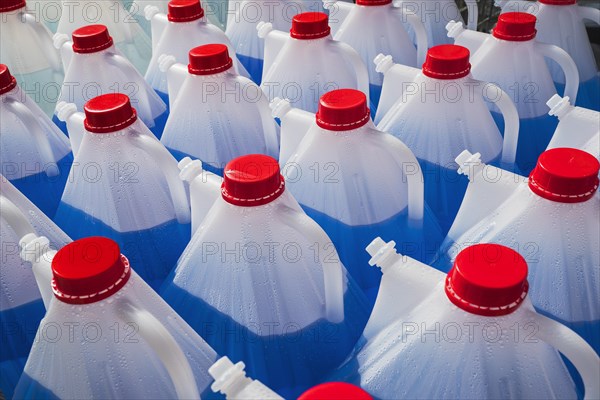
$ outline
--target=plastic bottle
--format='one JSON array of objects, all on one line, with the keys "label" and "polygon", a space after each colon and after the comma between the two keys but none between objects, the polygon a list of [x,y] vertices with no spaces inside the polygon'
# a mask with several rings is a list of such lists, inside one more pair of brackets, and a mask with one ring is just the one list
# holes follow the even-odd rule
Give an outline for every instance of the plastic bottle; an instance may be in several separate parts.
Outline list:
[{"label": "plastic bottle", "polygon": [[290,35],[274,30],[271,23],[258,23],[258,36],[265,39],[265,49],[263,75],[261,87],[271,101],[276,97],[288,99],[293,106],[311,112],[317,112],[319,98],[328,91],[345,88],[357,89],[368,95],[369,91],[368,71],[359,54],[347,44],[332,39],[327,14],[314,12],[308,12],[294,16]]},{"label": "plastic bottle", "polygon": [[58,398],[100,398],[123,399],[146,398],[199,399],[199,392],[210,393],[208,369],[216,358],[216,354],[135,272],[128,258],[121,254],[117,243],[107,238],[91,237],[74,241],[57,252],[44,252],[35,245],[36,238],[25,244],[23,254],[41,269],[45,269],[51,280],[37,279],[41,289],[45,286],[53,288],[47,312],[38,329],[39,340],[33,346],[23,374],[15,391],[15,398],[53,399]]},{"label": "plastic bottle", "polygon": [[279,131],[278,126],[271,116],[268,101],[260,88],[251,80],[236,73],[232,59],[229,55],[227,46],[220,44],[209,44],[190,49],[188,65],[175,63],[175,57],[164,54],[160,60],[160,67],[167,73],[169,84],[169,93],[176,94],[171,98],[172,108],[161,141],[177,159],[189,156],[202,160],[204,168],[222,176],[226,164],[233,159],[242,155],[258,153],[277,157],[279,149]]},{"label": "plastic bottle", "polygon": [[[579,88],[576,105],[582,107],[600,111],[600,75],[592,47],[586,29],[586,22],[591,22],[600,26],[600,12],[597,8],[578,6],[576,0],[544,0],[533,3],[529,1],[516,1],[497,0],[496,5],[501,7],[503,12],[516,11],[529,12],[537,17],[537,40],[544,43],[556,45],[566,51],[577,65],[580,78]],[[563,95],[565,88],[565,75],[559,65],[547,59],[547,64],[559,93]]]},{"label": "plastic bottle", "polygon": [[[424,62],[428,46],[427,35],[425,28],[417,15],[393,4],[391,0],[358,0],[356,4],[335,1],[324,3],[334,17],[330,18],[337,23],[331,23],[334,39],[348,44],[359,53],[369,72],[371,109],[373,116],[380,98],[383,76],[377,72],[372,60],[380,53],[392,55],[395,61],[401,64],[416,67]],[[412,27],[416,33],[416,49],[402,22]]]},{"label": "plastic bottle", "polygon": [[[469,51],[464,47],[453,45],[440,45],[429,49],[427,59],[421,70],[393,63],[391,57],[381,55],[376,58],[377,70],[384,74],[384,85],[375,121],[379,130],[389,132],[403,141],[418,159],[424,176],[425,186],[425,201],[432,209],[439,221],[444,234],[449,228],[460,205],[468,180],[456,176],[455,156],[465,148],[477,149],[486,161],[505,166],[509,169],[513,169],[518,138],[518,115],[514,105],[508,96],[495,85],[473,79],[470,72]],[[507,122],[502,136],[495,123],[485,101],[490,98],[490,94],[499,96],[492,96]]]},{"label": "plastic bottle", "polygon": [[[477,79],[497,84],[514,102],[518,110],[520,122],[519,141],[517,151],[517,164],[522,173],[526,175],[534,168],[537,159],[547,146],[557,125],[557,121],[548,115],[545,103],[557,92],[544,59],[549,58],[557,62],[567,76],[567,86],[564,93],[572,99],[577,98],[579,76],[576,65],[566,52],[555,46],[536,41],[535,16],[525,13],[510,13],[500,14],[496,27],[491,35],[464,30],[461,23],[452,23],[448,25],[449,36],[454,38],[456,43],[468,47],[472,54],[472,74]],[[498,110],[493,103],[489,103],[490,109],[498,126],[502,130],[504,123]]]},{"label": "plastic bottle", "polygon": [[[285,398],[295,398],[345,359],[359,337],[368,315],[368,307],[365,297],[340,262],[334,247],[323,230],[304,213],[285,186],[276,159],[263,155],[248,155],[232,160],[226,167],[220,195],[200,225],[179,261],[176,269],[161,290],[161,295],[218,353],[244,362],[250,375],[258,379]],[[192,192],[192,197],[205,195]]]},{"label": "plastic bottle", "polygon": [[224,356],[218,360],[209,368],[209,372],[215,380],[211,387],[214,392],[219,392],[225,395],[226,399],[237,400],[254,400],[258,399],[265,400],[285,400],[259,381],[246,377],[245,370],[245,364],[240,361],[234,365],[228,357]]},{"label": "plastic bottle", "polygon": [[588,152],[600,160],[600,113],[596,111],[570,105],[570,98],[562,98],[557,94],[546,103],[550,109],[549,114],[559,119],[559,123],[548,146],[548,149],[564,147],[576,148]]},{"label": "plastic bottle", "polygon": [[188,54],[191,49],[204,44],[223,44],[227,46],[232,57],[235,61],[235,70],[244,76],[248,76],[247,72],[237,59],[233,48],[225,33],[216,26],[208,22],[203,9],[199,0],[171,0],[168,4],[168,13],[161,13],[157,7],[149,6],[144,10],[145,15],[152,25],[152,57],[145,79],[157,92],[166,103],[168,103],[167,77],[165,72],[160,70],[159,61],[160,56],[164,54],[172,55],[178,63],[187,63]]},{"label": "plastic bottle", "polygon": [[186,189],[178,177],[177,162],[137,117],[136,110],[131,107],[129,98],[125,95],[118,93],[99,96],[87,102],[84,108],[85,114],[76,112],[75,105],[59,104],[59,117],[67,123],[75,155],[72,171],[54,220],[74,239],[95,235],[107,236],[115,240],[138,266],[137,271],[153,288],[157,288],[174,266],[190,237],[190,212]]},{"label": "plastic bottle", "polygon": [[[332,379],[341,380],[359,385],[377,398],[411,398],[418,399],[441,398],[515,399],[528,398],[576,398],[575,386],[559,353],[560,352],[576,366],[585,384],[585,398],[592,399],[600,396],[600,359],[591,347],[577,334],[565,326],[536,312],[528,296],[527,261],[512,249],[496,244],[481,244],[468,247],[461,251],[447,276],[394,251],[392,247],[379,238],[367,249],[373,256],[371,262],[384,269],[383,281],[389,273],[396,284],[393,293],[386,296],[394,302],[381,303],[371,316],[364,339],[356,354],[333,374]],[[372,321],[381,322],[380,312],[394,314],[394,319],[384,316],[389,322],[375,330],[369,327]],[[429,269],[429,274],[419,274],[418,269]],[[414,306],[407,309],[403,303],[405,299]],[[402,310],[402,314],[395,308],[398,304]]]},{"label": "plastic bottle", "polygon": [[[57,34],[54,38],[54,46],[60,49],[65,70],[65,82],[61,90],[60,97],[60,102],[74,103],[80,111],[83,107],[85,102],[96,96],[108,93],[125,93],[131,96],[140,118],[152,131],[159,139],[168,115],[166,105],[129,61],[117,50],[106,26],[102,25],[88,25],[73,31],[73,42],[69,41],[66,35]],[[54,120],[66,133],[66,128],[55,115]]]},{"label": "plastic bottle", "polygon": [[5,0],[0,7],[0,61],[9,67],[23,90],[31,95],[35,94],[33,98],[47,115],[51,115],[54,108],[63,79],[63,71],[58,52],[53,48],[51,34],[45,26],[37,20],[35,16],[27,10],[25,0]]},{"label": "plastic bottle", "polygon": [[342,262],[370,300],[375,301],[382,273],[368,265],[368,256],[363,249],[378,235],[395,240],[409,255],[428,262],[434,255],[442,240],[441,228],[429,208],[424,206],[424,192],[423,177],[418,161],[405,144],[395,137],[377,129],[370,118],[365,95],[357,90],[342,89],[329,92],[321,97],[317,115],[291,108],[288,102],[276,99],[272,104],[274,115],[282,121],[282,153],[283,174],[287,179],[287,187],[309,216],[319,223],[334,243]]},{"label": "plastic bottle", "polygon": [[[131,4],[129,11],[134,15],[137,22],[151,38],[152,36],[151,21],[147,20],[145,11],[146,7],[157,7],[158,12],[166,15],[168,12],[168,6],[169,0],[134,0]],[[220,3],[221,0],[214,1],[210,0],[205,3],[209,3],[209,10],[205,17],[210,23],[224,30],[225,26],[219,19],[221,13],[221,9],[227,11],[227,6]]]},{"label": "plastic bottle", "polygon": [[473,155],[466,151],[457,158],[461,171],[469,177],[470,183],[463,203],[454,224],[442,246],[442,254],[435,265],[447,270],[459,249],[464,248],[465,244],[474,242],[497,243],[516,249],[528,259],[532,302],[539,311],[569,326],[590,343],[596,351],[600,351],[600,307],[596,299],[600,297],[600,233],[597,228],[597,222],[600,218],[600,197],[597,192],[600,163],[591,155],[580,150],[565,148],[556,148],[543,153],[528,180],[510,173],[482,163],[477,154]]},{"label": "plastic bottle", "polygon": [[20,89],[15,79],[5,64],[0,64],[0,129],[2,133],[0,137],[0,156],[2,168],[2,174],[9,180],[44,212],[48,217],[53,217],[61,197],[73,159],[71,152],[69,141],[35,102]]},{"label": "plastic bottle", "polygon": [[29,234],[43,235],[47,238],[43,245],[58,249],[71,241],[59,228],[9,182],[4,176],[0,175],[0,247],[3,251],[0,266],[0,322],[2,329],[2,337],[0,345],[0,389],[6,398],[12,398],[13,392],[24,367],[40,321],[44,317],[45,310],[30,264],[20,259],[20,239]]}]

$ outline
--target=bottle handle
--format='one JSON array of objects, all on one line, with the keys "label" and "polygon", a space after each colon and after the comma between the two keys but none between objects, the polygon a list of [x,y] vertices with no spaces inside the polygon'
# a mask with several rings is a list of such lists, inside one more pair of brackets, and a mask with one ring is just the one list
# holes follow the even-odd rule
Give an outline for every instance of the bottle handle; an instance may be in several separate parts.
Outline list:
[{"label": "bottle handle", "polygon": [[146,152],[155,163],[160,166],[168,185],[169,190],[177,219],[180,224],[187,224],[191,221],[189,201],[184,183],[178,178],[179,174],[179,170],[177,162],[164,146],[153,136],[149,134],[147,135],[136,132],[131,138],[134,145]]},{"label": "bottle handle", "polygon": [[123,300],[119,307],[124,319],[129,322],[135,323],[141,336],[150,346],[155,352],[165,367],[172,381],[179,399],[200,399],[199,393],[192,369],[184,353],[173,337],[160,321],[152,314],[146,310],[139,309],[128,301]]},{"label": "bottle handle", "polygon": [[[263,74],[262,79],[263,83],[272,65],[288,39],[289,35],[283,32],[276,30],[274,30],[272,24],[268,22],[261,21],[256,26],[258,37],[265,40],[264,47]],[[261,87],[265,92],[269,98],[272,98],[269,93],[270,89],[265,89],[261,83]]]},{"label": "bottle handle", "polygon": [[173,109],[176,98],[182,87],[187,76],[189,75],[187,66],[176,62],[175,56],[162,54],[158,58],[158,63],[160,71],[167,74],[167,81],[169,97],[169,103],[170,109]]},{"label": "bottle handle", "polygon": [[467,17],[467,28],[470,30],[477,31],[478,23],[478,5],[476,0],[465,0],[466,5],[468,14]]},{"label": "bottle handle", "polygon": [[600,25],[600,9],[598,9],[590,7],[579,6],[578,9],[579,14],[581,18],[592,22],[596,24],[596,25]]},{"label": "bottle handle", "polygon": [[146,20],[150,21],[151,28],[152,44],[152,52],[155,53],[159,42],[166,26],[168,25],[168,21],[167,16],[161,13],[158,7],[151,5],[147,5],[144,9],[144,16]]},{"label": "bottle handle", "polygon": [[[514,104],[508,94],[499,87],[492,83],[488,83],[483,87],[485,88],[482,93],[484,97],[493,102],[500,110],[503,116],[504,122],[504,135],[501,162],[508,169],[513,170],[516,158],[517,147],[519,135],[519,130],[520,122],[518,112]],[[487,90],[492,89],[500,96],[495,96],[492,100],[488,95]]]},{"label": "bottle handle", "polygon": [[329,12],[329,24],[331,31],[332,36],[335,36],[343,24],[350,11],[354,8],[354,4],[342,1],[334,0],[322,0],[323,8]]},{"label": "bottle handle", "polygon": [[289,160],[296,150],[315,120],[315,114],[292,107],[289,100],[276,97],[270,104],[272,118],[279,118],[281,122],[281,141],[279,159],[280,165],[283,167],[288,160]]},{"label": "bottle handle", "polygon": [[577,97],[580,80],[578,69],[575,63],[568,53],[556,46],[539,42],[536,43],[542,55],[555,61],[562,69],[565,76],[565,85],[564,96],[569,97],[575,104]]},{"label": "bottle handle", "polygon": [[584,399],[596,399],[600,398],[600,364],[600,359],[591,346],[575,332],[566,326],[534,311],[529,311],[529,316],[535,323],[538,329],[538,337],[545,342],[555,348],[569,359],[573,364],[582,378],[585,389],[585,394]]},{"label": "bottle handle", "polygon": [[48,310],[53,297],[52,284],[52,273],[51,264],[53,259],[57,252],[50,248],[49,240],[43,236],[38,237],[34,232],[22,236],[19,243],[21,250],[20,255],[22,260],[31,263],[34,276],[46,310]]},{"label": "bottle handle", "polygon": [[59,51],[60,57],[64,71],[66,72],[69,68],[73,53],[72,47],[73,43],[70,41],[69,36],[63,33],[56,33],[53,37],[53,46]]},{"label": "bottle handle", "polygon": [[416,42],[417,50],[417,66],[421,66],[425,61],[426,56],[428,49],[428,36],[424,25],[419,16],[415,12],[408,10],[401,6],[399,9],[403,16],[410,25],[415,33]]},{"label": "bottle handle", "polygon": [[4,102],[8,111],[13,113],[19,120],[21,120],[33,137],[33,141],[41,157],[45,171],[45,174],[49,177],[54,177],[60,174],[59,168],[54,159],[54,155],[48,138],[45,134],[36,116],[31,112],[29,108],[22,103],[10,97],[7,97]]},{"label": "bottle handle", "polygon": [[370,87],[368,70],[363,60],[356,50],[355,50],[349,45],[343,42],[330,39],[333,44],[338,46],[351,64],[355,72],[357,84],[357,89],[365,94],[367,103],[370,104]]},{"label": "bottle handle", "polygon": [[85,118],[85,114],[77,111],[77,106],[73,103],[67,103],[61,100],[56,107],[55,114],[60,121],[66,122],[73,155],[76,156],[79,150],[85,131],[84,122]]},{"label": "bottle handle", "polygon": [[44,54],[54,72],[60,72],[62,71],[60,58],[52,44],[52,35],[48,28],[38,21],[35,15],[25,12],[23,15],[24,22],[33,28],[41,43]]},{"label": "bottle handle", "polygon": [[6,197],[0,194],[0,218],[4,220],[12,229],[19,239],[31,233],[35,233],[34,229],[20,209],[10,200]]}]

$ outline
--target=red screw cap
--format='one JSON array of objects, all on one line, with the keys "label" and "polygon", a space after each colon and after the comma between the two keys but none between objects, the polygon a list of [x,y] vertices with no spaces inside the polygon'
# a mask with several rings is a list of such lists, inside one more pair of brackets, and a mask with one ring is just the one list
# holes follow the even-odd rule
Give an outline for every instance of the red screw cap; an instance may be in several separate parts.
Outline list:
[{"label": "red screw cap", "polygon": [[510,248],[495,244],[478,244],[467,248],[459,253],[446,279],[445,291],[450,301],[460,308],[473,314],[488,316],[499,316],[512,313],[518,308],[527,294],[528,288],[527,276],[528,268],[525,259],[519,254]]},{"label": "red screw cap", "polygon": [[552,201],[564,203],[576,203],[586,201],[594,196],[599,184],[598,176],[600,164],[596,158],[590,154],[581,150],[570,148],[555,148],[544,152],[540,155],[536,166],[529,176],[529,187],[533,192],[542,197]]},{"label": "red screw cap", "polygon": [[537,32],[535,28],[537,18],[532,14],[520,12],[510,12],[499,15],[496,27],[492,31],[493,36],[499,39],[510,41],[528,41],[534,39]]},{"label": "red screw cap", "polygon": [[3,13],[13,11],[22,8],[26,6],[26,1],[24,0],[3,0],[1,4],[0,5],[0,13]]},{"label": "red screw cap", "polygon": [[366,95],[360,91],[352,89],[340,89],[331,91],[321,96],[316,117],[316,124],[322,128],[333,131],[344,131],[356,129],[366,124],[370,118],[370,111],[367,105]]},{"label": "red screw cap", "polygon": [[7,66],[3,64],[0,64],[0,95],[4,94],[10,91],[16,87],[17,83],[15,78],[11,74]]},{"label": "red screw cap", "polygon": [[72,47],[74,52],[83,54],[96,52],[104,50],[112,46],[113,44],[113,40],[108,31],[107,26],[98,24],[99,25],[89,25],[77,29],[72,33],[73,43]]},{"label": "red screw cap", "polygon": [[128,260],[120,254],[120,249],[117,243],[110,239],[102,237],[90,237],[77,240],[63,247],[54,257],[52,263],[52,271],[53,275],[52,286],[55,296],[61,301],[71,304],[90,304],[107,298],[120,290],[129,279],[131,272]]},{"label": "red screw cap", "polygon": [[558,6],[565,5],[572,5],[577,4],[577,0],[539,0],[540,3],[550,5],[560,5]]},{"label": "red screw cap", "polygon": [[380,6],[390,4],[392,3],[392,0],[356,0],[356,4],[358,5],[365,6]]},{"label": "red screw cap", "polygon": [[329,383],[321,384],[310,389],[302,394],[297,400],[372,400],[373,398],[365,391],[359,387],[347,383],[339,382],[331,382]]},{"label": "red screw cap", "polygon": [[199,19],[204,16],[204,11],[199,0],[171,0],[168,4],[168,12],[167,16],[169,21],[174,22],[187,22]]},{"label": "red screw cap", "polygon": [[467,48],[461,46],[448,44],[435,46],[428,50],[425,62],[422,68],[423,74],[431,78],[447,80],[458,79],[467,76],[471,69],[471,65],[469,61],[470,53]]},{"label": "red screw cap", "polygon": [[129,126],[135,122],[137,118],[136,110],[131,107],[130,100],[127,95],[119,93],[112,93],[98,96],[88,101],[84,107],[85,116],[84,125],[87,131],[95,133],[109,133],[121,130]]},{"label": "red screw cap", "polygon": [[224,178],[221,190],[223,199],[229,203],[240,206],[249,207],[263,205],[271,202],[279,197],[285,191],[285,183],[280,171],[278,162],[274,158],[264,155],[256,154],[239,157],[229,162],[225,168],[224,173]]},{"label": "red screw cap", "polygon": [[290,33],[291,38],[306,40],[322,38],[328,36],[331,30],[328,23],[328,18],[327,14],[319,12],[305,12],[294,16],[292,20],[292,27]]},{"label": "red screw cap", "polygon": [[227,46],[220,44],[207,44],[209,45],[198,46],[189,51],[189,59],[188,70],[190,74],[199,75],[210,75],[223,72],[231,68],[233,64],[232,59],[229,55]]}]

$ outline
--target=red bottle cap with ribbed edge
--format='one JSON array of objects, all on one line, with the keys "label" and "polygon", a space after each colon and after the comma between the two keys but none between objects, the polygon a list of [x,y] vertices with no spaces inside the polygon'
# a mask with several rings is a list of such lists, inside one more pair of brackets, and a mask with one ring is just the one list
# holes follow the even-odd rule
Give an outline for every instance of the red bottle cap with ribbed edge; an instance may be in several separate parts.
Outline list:
[{"label": "red bottle cap with ribbed edge", "polygon": [[528,41],[534,39],[537,32],[535,28],[537,18],[532,14],[520,12],[509,12],[499,15],[497,24],[492,32],[493,36],[499,39],[510,41]]},{"label": "red bottle cap with ribbed edge", "polygon": [[4,94],[10,91],[16,87],[17,83],[15,78],[11,74],[8,68],[5,64],[0,64],[0,95]]},{"label": "red bottle cap with ribbed edge", "polygon": [[330,34],[331,30],[329,26],[328,18],[327,14],[319,12],[305,12],[294,16],[292,20],[292,27],[289,35],[293,38],[304,40],[317,39],[326,37]]},{"label": "red bottle cap with ribbed edge", "polygon": [[233,64],[232,59],[229,55],[227,46],[222,44],[207,44],[209,45],[198,46],[189,51],[189,59],[188,70],[190,74],[199,75],[210,75],[223,72],[231,68]]},{"label": "red bottle cap with ribbed edge", "polygon": [[280,172],[279,163],[272,157],[260,154],[253,154],[239,157],[229,162],[225,168],[224,173],[224,177],[221,189],[223,199],[229,203],[240,206],[249,207],[263,205],[271,202],[279,197],[285,191],[285,184],[284,179]]},{"label": "red bottle cap with ribbed edge", "polygon": [[95,133],[109,133],[121,130],[129,126],[135,122],[137,118],[136,110],[132,107],[128,96],[121,93],[111,93],[109,94],[101,95],[91,99],[84,106],[85,117],[84,124],[86,130]]},{"label": "red bottle cap with ribbed edge", "polygon": [[316,121],[317,125],[324,129],[334,131],[344,131],[356,129],[366,124],[370,118],[370,111],[367,105],[366,95],[360,91],[352,89],[341,89],[331,91],[321,96],[316,117]]},{"label": "red bottle cap with ribbed edge", "polygon": [[469,61],[470,53],[468,49],[457,45],[445,44],[432,47],[428,50],[425,63],[423,65],[422,70],[423,74],[431,78],[447,80],[458,79],[467,76],[471,69],[471,65]]},{"label": "red bottle cap with ribbed edge", "polygon": [[458,254],[452,268],[447,276],[445,291],[450,301],[460,308],[473,314],[488,316],[499,316],[512,313],[520,306],[528,291],[528,283],[527,278],[528,268],[525,259],[518,253],[507,247],[496,244],[478,244],[465,249]]},{"label": "red bottle cap with ribbed edge", "polygon": [[365,6],[378,6],[387,5],[392,3],[392,0],[356,0],[356,4],[358,5]]},{"label": "red bottle cap with ribbed edge", "polygon": [[539,0],[540,3],[550,5],[572,5],[577,4],[577,0]]},{"label": "red bottle cap with ribbed edge", "polygon": [[120,253],[120,249],[117,243],[110,239],[102,237],[90,237],[77,240],[63,247],[55,256],[52,261],[52,286],[55,296],[63,302],[73,304],[87,304],[96,302],[109,297],[120,290],[127,282],[131,274],[131,270],[127,259]]},{"label": "red bottle cap with ribbed edge", "polygon": [[113,44],[113,40],[109,33],[107,27],[104,25],[99,24],[95,25],[89,25],[76,29],[72,34],[73,43],[72,47],[74,52],[83,54],[96,52],[104,50],[112,46]]},{"label": "red bottle cap with ribbed edge", "polygon": [[168,4],[168,12],[167,16],[169,21],[174,22],[188,22],[196,20],[202,18],[204,15],[204,11],[199,0],[171,0]]},{"label": "red bottle cap with ribbed edge", "polygon": [[531,173],[528,181],[530,189],[539,196],[552,201],[566,203],[576,203],[586,201],[593,197],[598,188],[599,182],[598,175],[600,168],[600,164],[594,156],[582,150],[570,148],[556,148],[543,152],[538,159],[537,165]]},{"label": "red bottle cap with ribbed edge", "polygon": [[3,13],[13,11],[22,8],[26,6],[26,1],[24,0],[3,0],[0,4],[0,13]]},{"label": "red bottle cap with ribbed edge", "polygon": [[297,400],[371,400],[374,398],[361,388],[348,383],[338,382],[331,382],[329,383],[325,383],[314,387],[303,393]]}]

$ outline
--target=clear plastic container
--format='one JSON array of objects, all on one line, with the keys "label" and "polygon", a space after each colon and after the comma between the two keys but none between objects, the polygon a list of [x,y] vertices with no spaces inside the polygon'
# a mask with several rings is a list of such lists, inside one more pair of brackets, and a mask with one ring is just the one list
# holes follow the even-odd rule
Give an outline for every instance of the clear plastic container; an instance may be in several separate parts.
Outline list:
[{"label": "clear plastic container", "polygon": [[43,235],[48,238],[46,244],[55,249],[59,249],[71,241],[53,222],[10,183],[4,176],[0,175],[0,247],[2,251],[2,259],[0,265],[0,280],[3,284],[0,288],[0,321],[3,331],[0,349],[0,389],[6,398],[12,398],[13,392],[23,369],[39,324],[45,312],[44,306],[30,264],[20,259],[20,239],[29,234]]},{"label": "clear plastic container", "polygon": [[26,8],[26,0],[5,0],[0,7],[0,61],[10,68],[18,83],[42,109],[47,115],[51,115],[58,98],[58,94],[64,77],[59,55],[52,45],[52,39],[50,31],[30,12]]},{"label": "clear plastic container", "polygon": [[539,311],[569,326],[590,343],[596,351],[600,351],[600,305],[594,299],[600,298],[600,235],[597,222],[600,218],[600,197],[597,192],[600,163],[593,156],[580,150],[565,148],[556,148],[543,153],[528,180],[524,178],[482,163],[478,154],[473,155],[466,150],[457,158],[460,170],[469,177],[470,183],[463,203],[454,224],[442,246],[442,252],[435,265],[443,270],[447,270],[459,251],[470,243],[499,243],[519,251],[528,260],[532,302]]},{"label": "clear plastic container", "polygon": [[175,265],[177,260],[190,238],[190,210],[185,186],[178,178],[179,170],[175,159],[137,117],[126,94],[107,94],[93,99],[86,103],[85,114],[76,112],[75,105],[59,104],[59,117],[67,123],[75,157],[69,180],[54,220],[74,239],[95,235],[105,236],[115,240],[138,266],[137,271],[153,288],[157,288]]},{"label": "clear plastic container", "polygon": [[[334,1],[324,3],[333,16],[329,18],[336,23],[331,23],[334,39],[348,44],[359,53],[369,72],[371,111],[374,116],[380,98],[383,75],[376,71],[376,67],[372,60],[379,54],[390,54],[397,63],[414,67],[421,66],[424,62],[428,45],[427,33],[423,24],[417,15],[399,6],[394,5],[391,0],[358,0],[356,4]],[[411,26],[416,34],[416,49],[403,24]]]},{"label": "clear plastic container", "polygon": [[[82,111],[85,102],[96,96],[109,93],[124,93],[130,96],[140,118],[152,131],[160,139],[168,114],[166,105],[129,61],[116,49],[112,38],[105,25],[89,25],[78,29],[73,34],[73,42],[65,34],[56,34],[54,38],[54,45],[60,49],[66,73],[65,80],[60,95],[60,102],[74,103],[78,109]],[[64,131],[64,124],[57,123]],[[59,121],[55,114],[55,121]]]},{"label": "clear plastic container", "polygon": [[54,125],[50,119],[30,97],[22,91],[6,65],[0,63],[0,129],[2,133],[0,137],[0,156],[2,168],[2,174],[9,180],[47,215],[53,217],[61,197],[73,159],[68,138]]},{"label": "clear plastic container", "polygon": [[237,74],[227,47],[222,44],[210,44],[193,48],[189,53],[189,65],[175,63],[176,57],[164,55],[160,59],[160,66],[168,76],[169,86],[169,93],[174,93],[171,110],[161,141],[178,160],[188,156],[202,160],[205,169],[221,175],[226,164],[233,159],[246,154],[265,154],[277,158],[279,149],[279,131],[278,126],[271,116],[267,98],[258,86],[249,79]]},{"label": "clear plastic container", "polygon": [[123,2],[118,0],[79,0],[75,1],[67,0],[62,0],[62,12],[56,33],[70,37],[75,30],[91,24],[100,24],[107,27],[113,38],[115,46],[143,76],[146,71],[152,53],[151,42],[150,38],[138,24],[132,12],[125,9]]},{"label": "clear plastic container", "polygon": [[[377,70],[384,74],[384,85],[375,121],[379,130],[388,132],[402,140],[419,160],[425,183],[425,201],[432,209],[439,221],[444,234],[449,228],[459,207],[467,185],[467,180],[456,176],[454,158],[465,148],[477,149],[484,160],[513,169],[518,138],[519,121],[515,106],[507,95],[495,85],[473,79],[470,72],[469,51],[464,47],[452,45],[441,45],[429,49],[426,62],[421,70],[393,63],[392,57],[381,55],[376,58]],[[486,104],[486,99],[493,99],[507,122],[503,134],[499,130]]]},{"label": "clear plastic container", "polygon": [[[248,373],[285,398],[296,398],[302,391],[315,384],[346,358],[360,335],[368,317],[368,304],[360,289],[347,273],[326,233],[305,214],[285,186],[276,159],[263,155],[249,155],[232,160],[226,167],[221,193],[192,237],[173,274],[161,289],[161,296],[220,354],[245,363]],[[208,200],[203,191],[218,190],[219,186],[200,182],[191,187],[192,195]],[[204,176],[198,174],[194,181],[202,180]]]},{"label": "clear plastic container", "polygon": [[[516,11],[529,12],[536,16],[538,21],[536,25],[538,41],[558,46],[567,52],[577,65],[580,78],[579,89],[576,105],[582,107],[600,111],[600,77],[597,64],[586,28],[586,23],[591,22],[600,26],[600,12],[599,8],[579,6],[575,0],[544,0],[533,3],[529,1],[511,1],[502,0],[496,1],[496,5],[502,8],[502,12]],[[566,80],[565,75],[560,66],[553,61],[546,60],[559,94],[564,95]]]},{"label": "clear plastic container", "polygon": [[145,79],[157,92],[165,102],[168,102],[167,75],[163,70],[161,72],[159,59],[164,53],[173,56],[178,63],[187,63],[189,50],[198,46],[208,44],[225,44],[234,60],[235,70],[245,77],[249,74],[236,58],[234,49],[225,33],[215,25],[209,23],[199,0],[171,0],[168,4],[168,13],[161,13],[157,7],[149,6],[144,10],[145,16],[150,22],[152,26],[152,57]]},{"label": "clear plastic container", "polygon": [[134,271],[135,266],[121,251],[116,242],[104,237],[92,237],[75,241],[58,251],[43,251],[38,244],[42,238],[29,237],[22,252],[39,270],[37,277],[40,289],[52,287],[47,300],[48,310],[40,326],[23,374],[15,391],[15,398],[57,399],[137,399],[141,398],[198,399],[202,395],[211,393],[209,386],[211,381],[208,370],[217,357],[208,344],[189,327]]},{"label": "clear plastic container", "polygon": [[536,312],[528,295],[529,285],[527,279],[527,261],[514,250],[497,244],[473,245],[462,250],[456,259],[454,266],[447,276],[427,266],[395,252],[393,243],[386,243],[379,237],[368,248],[372,264],[382,268],[384,282],[389,278],[393,284],[382,289],[379,300],[355,355],[345,362],[330,378],[357,384],[377,398],[403,398],[420,399],[443,398],[511,399],[534,398],[576,398],[575,386],[559,352],[573,363],[585,382],[585,398],[592,399],[600,396],[600,359],[591,347],[577,334],[565,326]]},{"label": "clear plastic container", "polygon": [[418,161],[406,145],[394,136],[378,130],[371,121],[365,95],[357,90],[343,89],[330,92],[321,97],[317,115],[293,108],[285,101],[276,99],[272,104],[274,115],[282,122],[282,155],[283,173],[287,180],[287,187],[309,216],[319,223],[334,243],[342,262],[370,300],[375,301],[382,273],[368,265],[368,256],[363,249],[378,235],[395,240],[409,255],[421,260],[430,261],[442,241],[441,228],[430,209],[424,205],[424,192],[423,177]]},{"label": "clear plastic container", "polygon": [[562,98],[557,94],[546,103],[550,109],[549,115],[556,117],[559,121],[557,128],[548,146],[548,149],[564,147],[575,148],[586,151],[598,159],[600,159],[600,113],[596,111],[570,105],[568,97]]},{"label": "clear plastic container", "polygon": [[[487,82],[493,82],[510,96],[517,108],[520,121],[519,141],[517,151],[517,165],[522,173],[529,174],[534,167],[538,157],[546,148],[556,128],[557,120],[547,114],[546,102],[557,93],[549,70],[545,62],[545,58],[553,59],[559,64],[567,77],[565,94],[574,100],[578,95],[579,76],[576,65],[565,51],[556,46],[545,44],[536,40],[536,17],[526,13],[511,12],[499,15],[498,23],[491,34],[487,34],[465,30],[461,23],[452,23],[448,25],[449,36],[455,39],[456,44],[463,45],[471,50],[472,73],[475,78]],[[498,126],[501,130],[504,124],[496,104],[489,102],[490,109]]]},{"label": "clear plastic container", "polygon": [[288,99],[293,106],[313,113],[317,111],[319,99],[323,94],[332,90],[345,88],[358,89],[369,96],[369,82],[368,71],[359,54],[347,44],[332,39],[327,14],[314,12],[308,12],[294,16],[290,34],[274,30],[271,23],[258,23],[258,36],[265,39],[265,50],[263,76],[261,87],[269,99],[280,98]]}]

